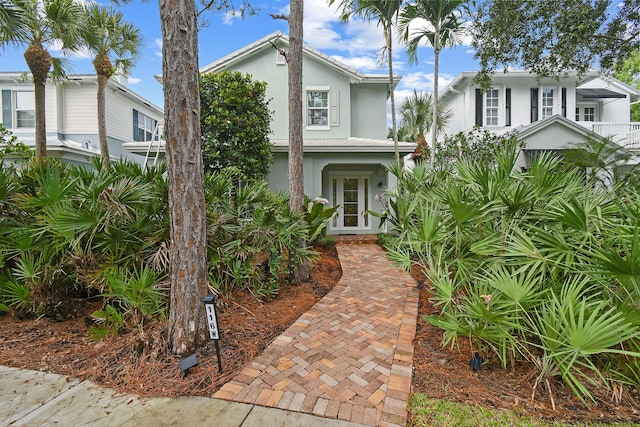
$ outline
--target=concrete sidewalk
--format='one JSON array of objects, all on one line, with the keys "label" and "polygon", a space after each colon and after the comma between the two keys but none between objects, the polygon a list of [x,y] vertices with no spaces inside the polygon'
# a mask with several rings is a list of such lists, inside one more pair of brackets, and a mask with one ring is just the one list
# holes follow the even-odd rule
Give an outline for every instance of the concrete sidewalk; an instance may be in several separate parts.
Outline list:
[{"label": "concrete sidewalk", "polygon": [[301,413],[201,397],[157,398],[142,399],[136,396],[119,394],[110,389],[98,386],[88,381],[82,382],[53,374],[0,366],[0,426],[90,426],[94,427],[137,426],[188,426],[251,427],[282,426],[355,427],[359,425],[333,419],[323,418]]}]

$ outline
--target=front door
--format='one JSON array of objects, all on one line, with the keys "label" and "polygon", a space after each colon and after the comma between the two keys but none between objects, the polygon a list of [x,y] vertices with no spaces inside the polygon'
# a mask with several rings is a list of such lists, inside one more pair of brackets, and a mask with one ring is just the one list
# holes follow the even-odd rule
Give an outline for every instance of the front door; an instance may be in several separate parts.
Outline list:
[{"label": "front door", "polygon": [[332,204],[339,205],[337,215],[330,224],[330,229],[334,231],[347,232],[352,231],[371,230],[371,220],[370,215],[365,213],[369,208],[369,199],[370,183],[371,179],[369,175],[363,175],[351,174],[349,175],[335,175],[331,177],[332,197]]}]

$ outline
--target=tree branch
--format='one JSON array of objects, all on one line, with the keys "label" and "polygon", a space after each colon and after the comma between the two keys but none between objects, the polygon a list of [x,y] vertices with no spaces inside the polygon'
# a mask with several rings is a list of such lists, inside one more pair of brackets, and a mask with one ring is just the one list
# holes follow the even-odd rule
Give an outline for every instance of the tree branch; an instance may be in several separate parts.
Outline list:
[{"label": "tree branch", "polygon": [[274,19],[278,19],[287,21],[289,20],[289,16],[288,15],[278,14],[268,14]]}]

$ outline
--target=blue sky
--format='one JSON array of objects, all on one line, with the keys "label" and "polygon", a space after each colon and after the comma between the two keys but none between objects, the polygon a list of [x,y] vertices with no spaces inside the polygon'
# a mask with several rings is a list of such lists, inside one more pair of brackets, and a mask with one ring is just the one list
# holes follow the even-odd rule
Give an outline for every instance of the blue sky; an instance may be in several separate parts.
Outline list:
[{"label": "blue sky", "polygon": [[[381,28],[374,23],[368,23],[355,20],[345,24],[339,22],[336,7],[327,7],[327,0],[305,0],[304,33],[305,43],[339,60],[364,73],[387,74],[386,64],[378,66],[379,49],[384,45]],[[289,0],[252,1],[259,14],[242,19],[226,14],[208,12],[204,15],[209,22],[208,26],[199,32],[199,62],[202,67],[277,30],[288,34],[287,21],[272,19],[269,14],[288,13]],[[163,105],[162,87],[153,77],[162,72],[161,50],[162,46],[158,2],[134,0],[120,8],[126,19],[141,29],[144,37],[144,49],[130,77],[129,87],[146,99],[159,106]],[[404,76],[396,91],[397,105],[415,89],[419,91],[433,91],[433,50],[425,46],[418,50],[418,65],[409,65],[403,47],[396,43],[394,57],[394,73]],[[470,46],[465,44],[441,53],[439,84],[441,89],[459,73],[477,69]],[[8,47],[0,51],[0,71],[28,71],[23,55],[23,50]],[[69,58],[73,74],[93,74],[94,70],[90,60],[82,57]],[[242,1],[236,0],[238,6]]]}]

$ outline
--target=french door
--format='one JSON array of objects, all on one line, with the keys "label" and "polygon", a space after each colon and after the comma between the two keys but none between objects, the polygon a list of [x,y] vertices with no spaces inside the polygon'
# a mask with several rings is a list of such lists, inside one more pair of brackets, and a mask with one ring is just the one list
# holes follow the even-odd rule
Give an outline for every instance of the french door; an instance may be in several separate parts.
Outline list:
[{"label": "french door", "polygon": [[336,217],[331,221],[330,230],[346,232],[371,229],[371,217],[365,212],[370,209],[369,202],[369,196],[371,179],[369,174],[351,174],[347,175],[335,175],[331,176],[332,205],[339,205]]}]

